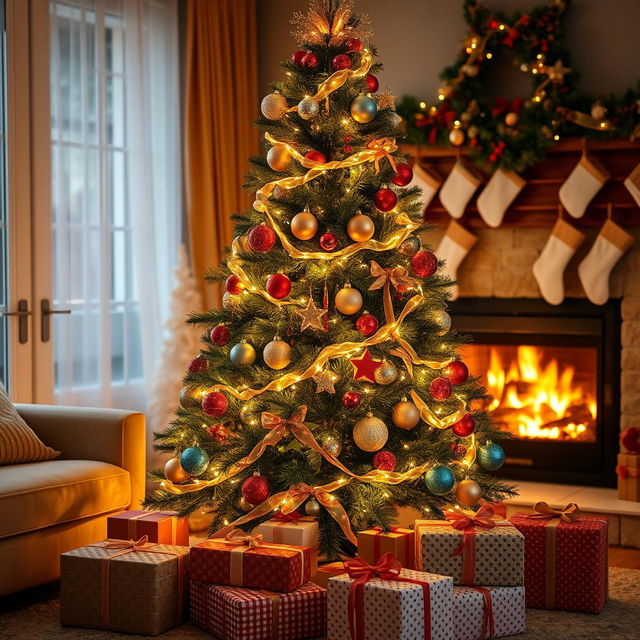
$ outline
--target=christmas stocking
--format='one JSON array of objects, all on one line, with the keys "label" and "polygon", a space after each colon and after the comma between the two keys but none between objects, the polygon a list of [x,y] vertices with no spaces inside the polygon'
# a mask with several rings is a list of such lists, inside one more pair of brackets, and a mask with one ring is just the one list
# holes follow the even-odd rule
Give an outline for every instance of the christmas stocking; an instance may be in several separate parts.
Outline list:
[{"label": "christmas stocking", "polygon": [[[458,268],[466,256],[477,241],[477,237],[467,230],[461,225],[452,219],[436,251],[438,258],[445,261],[443,272],[454,280],[456,280]],[[458,286],[457,284],[450,288],[452,295],[451,300],[457,300],[459,293]]]},{"label": "christmas stocking", "polygon": [[564,293],[563,274],[568,262],[585,239],[585,235],[559,217],[544,248],[533,266],[533,272],[543,297],[549,304],[558,305],[564,300]]},{"label": "christmas stocking", "polygon": [[635,200],[639,207],[640,205],[640,162],[624,181],[624,184]]},{"label": "christmas stocking", "polygon": [[487,225],[494,228],[500,226],[506,211],[516,197],[525,185],[526,181],[514,172],[509,172],[499,168],[494,174],[478,198],[477,202],[479,213]]},{"label": "christmas stocking", "polygon": [[456,163],[443,184],[440,193],[440,201],[449,214],[454,218],[461,218],[468,203],[481,182],[481,178],[472,168],[468,167],[459,160]]},{"label": "christmas stocking", "polygon": [[442,183],[441,177],[431,170],[421,167],[417,160],[413,167],[413,180],[406,186],[409,188],[414,187],[418,187],[422,189],[422,194],[421,198],[422,202],[423,210],[427,208]]},{"label": "christmas stocking", "polygon": [[603,185],[609,178],[609,174],[604,167],[584,153],[580,160],[559,190],[559,200],[571,216],[575,218],[581,218],[584,214],[587,206]]},{"label": "christmas stocking", "polygon": [[609,276],[614,266],[634,241],[633,237],[610,219],[605,222],[589,252],[579,265],[578,272],[583,287],[588,298],[593,304],[600,305],[604,304],[609,298]]}]

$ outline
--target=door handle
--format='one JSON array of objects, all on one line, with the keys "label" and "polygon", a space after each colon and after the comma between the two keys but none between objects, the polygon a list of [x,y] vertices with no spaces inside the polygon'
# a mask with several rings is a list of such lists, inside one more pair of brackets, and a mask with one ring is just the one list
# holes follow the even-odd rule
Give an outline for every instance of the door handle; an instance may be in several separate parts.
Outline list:
[{"label": "door handle", "polygon": [[24,344],[28,342],[28,318],[31,314],[28,308],[28,301],[25,299],[19,299],[18,304],[17,311],[11,312],[1,312],[0,315],[5,316],[18,318],[18,339],[20,344]]},{"label": "door handle", "polygon": [[49,342],[51,333],[50,330],[50,316],[54,314],[71,314],[71,309],[63,309],[59,310],[51,308],[49,299],[41,299],[41,338],[42,342]]}]

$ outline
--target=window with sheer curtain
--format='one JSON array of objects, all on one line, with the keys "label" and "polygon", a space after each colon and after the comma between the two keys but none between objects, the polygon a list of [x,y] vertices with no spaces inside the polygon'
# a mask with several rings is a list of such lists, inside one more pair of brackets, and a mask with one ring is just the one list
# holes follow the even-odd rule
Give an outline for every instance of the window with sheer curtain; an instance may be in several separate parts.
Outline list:
[{"label": "window with sheer curtain", "polygon": [[58,403],[143,408],[159,350],[181,230],[178,41],[177,0],[51,0],[50,5],[50,50],[53,285],[55,308],[71,309],[71,316],[55,316],[55,392]]}]

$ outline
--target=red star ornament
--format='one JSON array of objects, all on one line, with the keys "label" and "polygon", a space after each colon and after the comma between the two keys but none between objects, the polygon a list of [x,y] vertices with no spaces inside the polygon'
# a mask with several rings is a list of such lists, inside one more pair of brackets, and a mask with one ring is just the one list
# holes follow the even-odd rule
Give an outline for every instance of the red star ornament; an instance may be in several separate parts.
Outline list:
[{"label": "red star ornament", "polygon": [[382,362],[373,359],[368,349],[367,348],[361,358],[352,358],[350,361],[354,368],[354,380],[366,380],[373,383],[376,381],[374,376],[376,369],[382,365]]}]

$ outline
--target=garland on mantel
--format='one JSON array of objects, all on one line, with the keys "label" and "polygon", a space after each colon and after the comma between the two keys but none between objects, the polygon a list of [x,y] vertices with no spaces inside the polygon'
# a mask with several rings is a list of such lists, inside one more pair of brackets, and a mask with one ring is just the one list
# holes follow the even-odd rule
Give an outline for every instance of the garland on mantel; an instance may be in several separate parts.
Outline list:
[{"label": "garland on mantel", "polygon": [[[519,171],[541,160],[548,148],[562,136],[585,135],[592,137],[640,138],[640,92],[638,87],[629,90],[621,97],[595,98],[579,93],[577,88],[578,74],[571,66],[569,52],[564,43],[564,20],[570,0],[556,0],[547,5],[536,7],[527,13],[516,13],[512,16],[490,10],[476,0],[464,0],[464,13],[469,29],[455,63],[441,73],[443,84],[438,91],[438,100],[432,106],[411,96],[404,97],[398,107],[398,112],[406,120],[408,141],[416,144],[467,146],[471,159],[477,164],[492,171],[498,168]],[[497,59],[508,58],[525,74],[531,76],[531,91],[529,95],[509,100],[502,96],[491,98],[487,95],[488,78]]]}]

